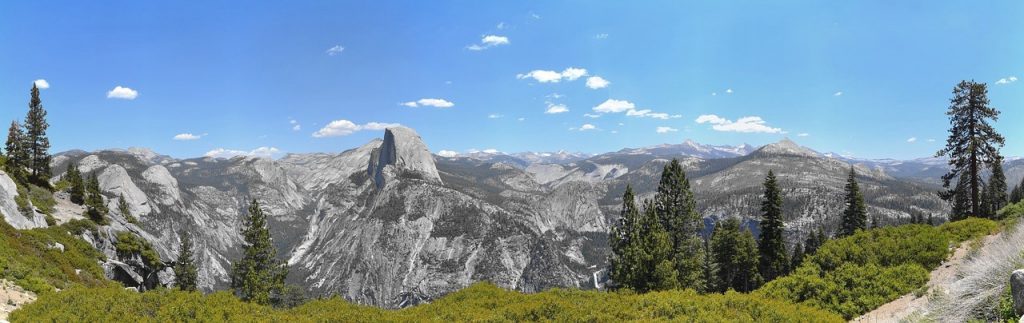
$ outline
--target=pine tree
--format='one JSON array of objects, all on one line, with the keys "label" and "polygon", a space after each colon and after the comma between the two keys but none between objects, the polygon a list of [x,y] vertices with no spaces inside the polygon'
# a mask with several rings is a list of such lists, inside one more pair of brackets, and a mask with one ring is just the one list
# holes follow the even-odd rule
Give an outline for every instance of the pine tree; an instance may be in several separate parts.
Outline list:
[{"label": "pine tree", "polygon": [[181,233],[181,241],[178,258],[173,268],[176,279],[175,284],[180,290],[187,291],[193,291],[197,290],[197,285],[198,281],[197,274],[197,268],[195,264],[192,239],[190,234],[185,233]]},{"label": "pine tree", "polygon": [[68,182],[69,186],[68,190],[70,201],[81,206],[85,201],[85,196],[86,186],[80,171],[74,163],[73,163],[68,166],[65,174],[65,178]]},{"label": "pine tree", "polygon": [[640,238],[639,249],[643,250],[645,267],[650,269],[644,270],[650,273],[641,288],[636,290],[643,292],[675,289],[681,287],[677,269],[678,267],[673,261],[673,252],[671,235],[662,226],[655,208],[654,203],[649,200],[645,202],[645,208],[641,222],[641,227],[646,228]]},{"label": "pine tree", "polygon": [[855,169],[851,166],[845,190],[846,191],[845,202],[847,207],[842,218],[842,226],[840,232],[840,236],[848,236],[853,234],[858,230],[862,230],[866,228],[867,222],[867,217],[866,208],[863,196],[859,189],[859,186],[856,180],[856,174]]},{"label": "pine tree", "polygon": [[1002,159],[1001,157],[991,164],[991,175],[989,179],[987,190],[989,207],[988,214],[989,217],[995,217],[997,212],[1008,204],[1009,198],[1007,192],[1008,187],[1002,165]]},{"label": "pine tree", "polygon": [[33,84],[29,109],[25,121],[25,129],[24,144],[29,156],[27,164],[31,173],[31,179],[37,183],[46,183],[50,175],[50,162],[51,158],[49,154],[50,144],[46,133],[48,126],[46,119],[46,112],[41,103],[39,96],[39,89]]},{"label": "pine tree", "polygon": [[267,218],[261,209],[259,203],[254,199],[250,204],[248,211],[249,215],[241,232],[244,242],[243,257],[233,264],[231,278],[231,287],[239,298],[245,301],[266,305],[270,303],[280,292],[284,285],[284,280],[288,273],[288,266],[276,258],[276,250],[272,244]]},{"label": "pine tree", "polygon": [[631,247],[637,242],[641,228],[638,226],[641,214],[636,205],[634,193],[631,186],[627,185],[623,198],[623,203],[618,224],[611,228],[609,243],[612,253],[609,259],[610,267],[610,277],[614,288],[623,287],[635,288],[638,263]]},{"label": "pine tree", "polygon": [[[950,128],[946,146],[936,153],[935,157],[949,156],[950,171],[942,177],[945,191],[940,193],[940,197],[953,203],[955,212],[962,212],[954,215],[950,218],[962,218],[968,215],[978,215],[981,211],[981,174],[984,167],[1000,160],[998,149],[1004,145],[1004,138],[990,125],[990,121],[998,121],[999,111],[989,105],[987,94],[987,86],[983,83],[978,83],[971,81],[962,81],[954,89],[947,114],[950,118]],[[958,183],[954,189],[949,189],[953,180],[959,178]],[[962,209],[969,204],[969,210]]]},{"label": "pine tree", "polygon": [[760,224],[760,235],[758,244],[760,265],[759,272],[766,282],[785,274],[787,270],[788,260],[783,238],[783,229],[782,198],[776,177],[770,170],[764,182],[764,198],[761,209],[763,213]]},{"label": "pine tree", "polygon": [[108,223],[106,216],[109,211],[104,203],[104,201],[96,174],[93,173],[86,186],[86,190],[87,192],[85,201],[86,205],[86,213],[87,217],[97,224],[103,225]]},{"label": "pine tree", "polygon": [[730,289],[742,292],[748,292],[757,288],[761,282],[761,278],[758,272],[757,249],[757,244],[750,230],[740,229],[740,220],[731,218],[716,224],[712,235],[710,256],[713,260],[716,269],[712,291],[724,292]]},{"label": "pine tree", "polygon": [[799,267],[802,263],[805,257],[805,250],[802,244],[798,243],[794,247],[791,259],[790,270],[794,270]]},{"label": "pine tree", "polygon": [[680,284],[683,288],[692,288],[699,291],[707,285],[703,267],[706,257],[703,246],[704,242],[700,235],[703,228],[703,219],[696,211],[696,206],[694,197],[684,170],[676,158],[664,167],[655,197],[655,207],[657,215],[662,225],[668,233],[672,242],[673,258]]},{"label": "pine tree", "polygon": [[118,209],[123,218],[129,223],[139,225],[138,220],[131,212],[130,207],[123,194],[119,194],[118,203]]},{"label": "pine tree", "polygon": [[612,228],[610,243],[612,254],[610,259],[613,288],[626,288],[641,292],[678,288],[678,279],[674,264],[671,259],[672,251],[670,236],[662,227],[652,202],[648,200],[644,202],[645,210],[641,211],[637,208],[632,188],[628,186],[623,197],[623,207],[618,225]]},{"label": "pine tree", "polygon": [[989,185],[982,185],[980,204],[980,210],[978,214],[979,217],[989,218],[993,217],[993,200],[992,195],[989,190]]},{"label": "pine tree", "polygon": [[6,159],[5,170],[12,175],[13,179],[22,181],[26,179],[25,169],[27,165],[28,156],[24,144],[24,134],[20,125],[17,121],[12,121],[9,131],[8,137],[5,145]]},{"label": "pine tree", "polygon": [[1009,203],[1017,203],[1024,199],[1024,179],[1022,179],[1022,182],[1016,185],[1013,190],[1009,197]]}]

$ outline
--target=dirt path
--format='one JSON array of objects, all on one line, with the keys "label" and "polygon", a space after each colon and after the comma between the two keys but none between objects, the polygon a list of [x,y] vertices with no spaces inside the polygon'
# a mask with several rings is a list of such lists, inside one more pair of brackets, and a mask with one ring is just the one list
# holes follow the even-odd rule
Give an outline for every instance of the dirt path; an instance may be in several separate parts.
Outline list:
[{"label": "dirt path", "polygon": [[11,282],[6,280],[0,279],[0,322],[6,322],[9,314],[23,305],[32,302],[36,300],[36,296],[34,293],[25,290]]},{"label": "dirt path", "polygon": [[[931,272],[926,292],[919,298],[912,293],[904,295],[894,301],[887,303],[864,315],[851,321],[853,322],[899,322],[915,314],[924,315],[927,310],[929,302],[929,297],[933,292],[948,293],[948,288],[956,281],[959,268],[969,253],[971,241],[966,241],[959,246],[948,259]],[[994,240],[999,234],[984,237],[982,242],[986,244]]]}]

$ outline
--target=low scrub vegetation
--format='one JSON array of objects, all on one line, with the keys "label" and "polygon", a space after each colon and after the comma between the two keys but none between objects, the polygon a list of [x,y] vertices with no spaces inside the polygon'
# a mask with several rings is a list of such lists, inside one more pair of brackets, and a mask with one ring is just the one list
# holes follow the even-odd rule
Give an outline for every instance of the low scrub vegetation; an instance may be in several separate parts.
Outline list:
[{"label": "low scrub vegetation", "polygon": [[668,320],[702,322],[842,322],[842,318],[834,314],[809,307],[738,293],[699,295],[692,291],[671,291],[636,294],[556,289],[534,294],[508,291],[488,283],[478,283],[430,303],[399,310],[388,310],[352,304],[338,298],[312,301],[291,309],[280,309],[243,302],[223,291],[205,296],[198,293],[167,290],[137,293],[117,288],[75,288],[45,297],[11,314],[12,321],[87,321],[106,322],[130,320],[134,322],[160,321],[188,321],[200,319],[247,322],[264,321],[310,322],[314,321],[361,322],[423,321],[430,322],[475,321],[586,321],[607,322]]},{"label": "low scrub vegetation", "polygon": [[929,271],[939,265],[949,254],[951,244],[955,244],[989,234],[998,229],[997,222],[981,219],[968,219],[934,227],[926,225],[908,225],[861,231],[851,236],[826,242],[814,255],[809,256],[793,274],[770,282],[755,292],[755,294],[808,305],[838,313],[847,319],[858,316],[919,288],[927,282]]},{"label": "low scrub vegetation", "polygon": [[48,293],[58,288],[63,289],[74,285],[103,286],[113,284],[106,280],[102,269],[97,262],[105,257],[84,241],[68,233],[72,231],[83,230],[80,225],[73,224],[28,230],[17,230],[5,222],[0,220],[0,278],[7,279],[35,293]]}]

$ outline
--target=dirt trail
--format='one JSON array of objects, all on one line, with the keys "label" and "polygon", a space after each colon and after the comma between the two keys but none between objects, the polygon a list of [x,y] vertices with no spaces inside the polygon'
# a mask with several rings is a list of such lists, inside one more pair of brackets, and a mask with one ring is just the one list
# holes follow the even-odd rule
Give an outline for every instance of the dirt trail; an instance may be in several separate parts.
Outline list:
[{"label": "dirt trail", "polygon": [[[935,292],[948,293],[948,289],[957,279],[957,274],[962,263],[971,249],[971,241],[966,241],[959,246],[948,259],[931,272],[926,291],[920,298],[911,293],[904,295],[893,301],[885,304],[866,314],[851,321],[854,322],[899,322],[915,314],[925,315],[929,304],[929,295]],[[985,236],[982,241],[985,245],[997,238],[999,234]]]},{"label": "dirt trail", "polygon": [[36,300],[36,296],[34,293],[25,290],[11,282],[6,280],[0,279],[0,322],[6,322],[9,314],[23,305],[32,302]]}]

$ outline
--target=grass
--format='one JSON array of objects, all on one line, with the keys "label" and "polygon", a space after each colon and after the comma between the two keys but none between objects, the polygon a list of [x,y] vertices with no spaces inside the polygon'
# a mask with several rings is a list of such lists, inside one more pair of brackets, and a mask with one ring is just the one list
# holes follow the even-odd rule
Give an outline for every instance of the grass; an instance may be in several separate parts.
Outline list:
[{"label": "grass", "polygon": [[386,310],[373,307],[355,305],[338,298],[311,301],[291,309],[276,309],[242,302],[224,291],[207,295],[171,290],[160,290],[143,293],[136,293],[117,288],[76,288],[43,297],[11,314],[12,322],[58,321],[147,322],[180,321],[305,322],[517,322],[523,321],[586,322],[663,321],[710,322],[843,322],[842,318],[834,314],[805,306],[791,304],[754,295],[735,293],[700,295],[688,290],[636,294],[558,289],[532,294],[508,291],[488,283],[477,283],[429,303],[399,310]]},{"label": "grass", "polygon": [[[92,286],[108,286],[113,284],[105,279],[103,270],[96,261],[106,258],[82,239],[71,235],[69,231],[77,230],[78,223],[70,223],[65,225],[27,230],[18,230],[0,220],[0,277],[12,281],[26,289],[39,294],[51,292],[58,288],[62,289],[77,285]],[[64,246],[63,252],[55,247],[57,242]]]}]

